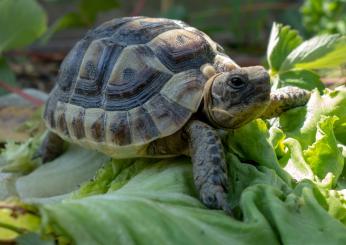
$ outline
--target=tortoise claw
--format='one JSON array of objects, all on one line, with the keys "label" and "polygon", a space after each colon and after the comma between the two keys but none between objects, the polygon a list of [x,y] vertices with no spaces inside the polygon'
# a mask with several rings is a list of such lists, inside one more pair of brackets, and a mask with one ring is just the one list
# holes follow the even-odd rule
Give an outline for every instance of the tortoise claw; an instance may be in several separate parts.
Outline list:
[{"label": "tortoise claw", "polygon": [[233,213],[231,208],[227,200],[227,195],[223,187],[221,186],[209,186],[209,188],[205,188],[202,190],[200,190],[200,198],[201,200],[208,208],[213,209],[220,209],[225,211],[228,215],[233,216]]}]

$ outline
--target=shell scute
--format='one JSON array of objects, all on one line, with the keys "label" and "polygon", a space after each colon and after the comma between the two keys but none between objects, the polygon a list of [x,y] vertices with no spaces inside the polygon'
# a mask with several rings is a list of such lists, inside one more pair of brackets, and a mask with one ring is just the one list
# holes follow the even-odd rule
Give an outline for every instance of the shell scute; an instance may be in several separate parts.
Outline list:
[{"label": "shell scute", "polygon": [[134,16],[136,17],[126,17],[113,19],[105,22],[93,30],[88,32],[86,36],[90,36],[99,38],[108,37],[112,35],[117,29],[127,23],[140,18],[144,18],[142,17]]},{"label": "shell scute", "polygon": [[130,110],[128,115],[129,123],[131,134],[131,140],[133,144],[142,144],[153,138],[158,138],[160,135],[160,133],[152,119],[150,114],[144,107],[140,106]]},{"label": "shell scute", "polygon": [[104,127],[105,113],[102,113],[93,123],[90,128],[92,137],[95,141],[100,142],[104,140]]},{"label": "shell scute", "polygon": [[85,110],[84,121],[84,128],[86,136],[86,138],[92,141],[99,142],[105,141],[104,140],[103,134],[105,121],[104,120],[104,115],[105,113],[103,109],[97,108],[89,108]]},{"label": "shell scute", "polygon": [[106,131],[106,142],[118,146],[122,146],[129,145],[131,142],[131,138],[130,127],[128,123],[128,112],[126,111],[117,111],[115,112],[107,112]]},{"label": "shell scute", "polygon": [[79,68],[84,56],[85,51],[88,47],[90,42],[90,40],[86,39],[82,39],[84,40],[79,41],[75,46],[68,54],[65,58],[60,67],[57,82],[58,86],[64,91],[66,91],[70,90],[72,85],[75,80],[77,73],[78,75]]},{"label": "shell scute", "polygon": [[203,64],[208,63],[212,63],[214,56],[214,52],[207,41],[199,35],[196,34],[183,29],[173,30],[165,32],[159,35],[151,41],[148,45],[154,51],[156,55],[165,66],[173,72],[176,73],[186,70],[193,69],[199,69]]},{"label": "shell scute", "polygon": [[167,82],[163,88],[162,88],[160,93],[164,95],[167,98],[188,109],[193,112],[197,111],[198,108],[201,101],[204,85],[205,79],[203,75],[200,70],[194,69],[193,70],[189,70],[176,74],[169,80]]},{"label": "shell scute", "polygon": [[178,29],[181,27],[176,23],[166,19],[142,18],[138,18],[123,25],[115,31],[112,37],[118,41],[124,42],[128,45],[140,44],[144,44],[150,41],[155,37],[160,34],[170,30]]},{"label": "shell scute", "polygon": [[[70,103],[81,106],[85,108],[100,107],[103,105],[103,101],[104,93],[102,92],[107,84],[107,79],[111,70],[110,65],[116,62],[125,46],[121,44],[115,43],[106,38],[98,40],[91,43],[84,57],[77,76],[74,89],[69,101]],[[91,65],[92,69],[90,69],[90,63]]]},{"label": "shell scute", "polygon": [[152,119],[155,124],[157,129],[161,132],[161,136],[165,136],[169,135],[173,133],[190,118],[192,112],[189,110],[173,101],[172,101],[160,94],[156,94],[152,99],[147,101],[143,106],[150,114]]},{"label": "shell scute", "polygon": [[64,103],[60,103],[58,102],[55,113],[55,119],[57,130],[64,134],[65,135],[69,135],[68,126],[67,127],[66,116],[66,104]]},{"label": "shell scute", "polygon": [[88,80],[96,80],[99,75],[101,71],[103,61],[102,56],[105,51],[106,46],[103,40],[99,39],[100,40],[96,40],[92,41],[86,51],[79,70],[79,78],[85,79]]},{"label": "shell scute", "polygon": [[85,137],[84,121],[85,109],[79,106],[71,105],[73,104],[70,104],[66,105],[66,113],[65,111],[66,116],[66,120],[69,133],[69,134],[71,138],[80,139]]},{"label": "shell scute", "polygon": [[145,46],[140,45],[138,46],[132,46],[125,48],[114,67],[109,77],[109,79],[104,90],[106,95],[104,107],[107,111],[114,110],[128,110],[141,105],[156,93],[158,93],[167,80],[172,76],[172,73],[165,67],[161,64],[157,57],[153,54],[152,50]]}]

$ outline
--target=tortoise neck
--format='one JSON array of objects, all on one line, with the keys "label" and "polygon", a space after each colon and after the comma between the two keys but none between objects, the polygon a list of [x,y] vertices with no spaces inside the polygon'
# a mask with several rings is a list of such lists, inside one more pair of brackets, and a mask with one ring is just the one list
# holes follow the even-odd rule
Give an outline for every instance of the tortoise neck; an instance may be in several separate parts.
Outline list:
[{"label": "tortoise neck", "polygon": [[214,81],[216,77],[220,75],[222,73],[219,73],[209,78],[204,87],[203,94],[203,106],[202,113],[209,123],[216,128],[222,128],[222,126],[220,125],[215,121],[211,112],[212,106],[212,86]]}]

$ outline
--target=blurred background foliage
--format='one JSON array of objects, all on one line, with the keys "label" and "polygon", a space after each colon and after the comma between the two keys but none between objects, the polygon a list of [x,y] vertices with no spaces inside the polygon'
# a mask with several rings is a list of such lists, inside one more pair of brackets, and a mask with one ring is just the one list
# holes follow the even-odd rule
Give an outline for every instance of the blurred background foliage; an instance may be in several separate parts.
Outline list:
[{"label": "blurred background foliage", "polygon": [[181,19],[205,32],[222,45],[230,56],[241,65],[251,65],[263,62],[272,23],[277,22],[292,26],[305,38],[324,33],[346,33],[346,0],[288,0],[284,1],[272,0],[206,0],[202,1],[190,0],[81,0],[0,0],[0,93],[15,92],[17,87],[33,87],[45,91],[49,91],[52,85],[60,63],[63,58],[76,41],[81,38],[86,31],[102,22],[116,17],[140,15]]}]

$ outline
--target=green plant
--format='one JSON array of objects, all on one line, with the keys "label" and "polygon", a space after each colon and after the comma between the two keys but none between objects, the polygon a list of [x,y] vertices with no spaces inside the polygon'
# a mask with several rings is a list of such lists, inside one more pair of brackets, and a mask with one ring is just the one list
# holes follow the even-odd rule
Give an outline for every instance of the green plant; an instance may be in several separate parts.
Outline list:
[{"label": "green plant", "polygon": [[3,54],[5,51],[9,51],[15,49],[22,48],[36,41],[47,29],[47,17],[45,12],[36,0],[0,0],[0,80],[11,84],[15,84],[15,77],[12,71],[11,71]]},{"label": "green plant", "polygon": [[346,37],[338,34],[317,36],[305,41],[301,37],[298,32],[292,29],[288,26],[284,26],[274,23],[271,33],[267,51],[267,58],[274,88],[278,88],[283,86],[292,85],[308,89],[318,88],[321,92],[323,90],[324,86],[321,81],[318,72],[321,69],[338,67],[346,62],[345,56],[346,50]]},{"label": "green plant", "polygon": [[314,34],[329,33],[335,33],[346,34],[346,0],[305,0],[303,6],[299,9],[303,16],[303,22],[307,30]]}]

